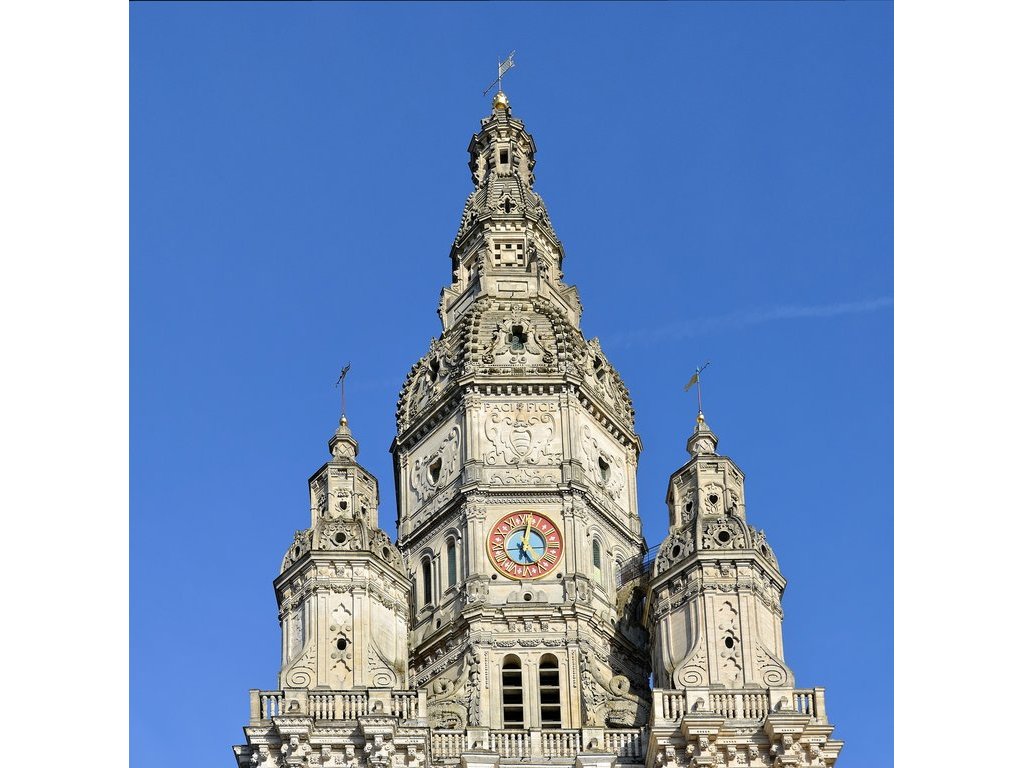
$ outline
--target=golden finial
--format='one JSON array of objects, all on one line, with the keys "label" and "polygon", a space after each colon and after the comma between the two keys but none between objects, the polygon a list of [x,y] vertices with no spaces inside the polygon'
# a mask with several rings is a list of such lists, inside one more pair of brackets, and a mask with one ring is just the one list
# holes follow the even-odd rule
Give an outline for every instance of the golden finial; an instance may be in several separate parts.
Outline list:
[{"label": "golden finial", "polygon": [[498,91],[492,102],[492,107],[495,109],[502,109],[507,111],[510,107],[508,99],[502,91]]}]

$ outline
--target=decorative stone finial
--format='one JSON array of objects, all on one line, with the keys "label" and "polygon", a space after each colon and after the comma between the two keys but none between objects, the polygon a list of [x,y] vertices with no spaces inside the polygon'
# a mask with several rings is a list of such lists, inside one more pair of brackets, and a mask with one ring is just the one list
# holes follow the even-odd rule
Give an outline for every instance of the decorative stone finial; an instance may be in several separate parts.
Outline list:
[{"label": "decorative stone finial", "polygon": [[686,448],[693,458],[699,455],[712,455],[716,453],[718,438],[710,429],[706,423],[702,411],[698,411],[697,420],[692,434],[687,441]]},{"label": "decorative stone finial", "polygon": [[354,460],[358,453],[358,443],[354,438],[348,425],[347,418],[343,415],[340,420],[338,428],[327,444],[334,459],[341,459]]}]

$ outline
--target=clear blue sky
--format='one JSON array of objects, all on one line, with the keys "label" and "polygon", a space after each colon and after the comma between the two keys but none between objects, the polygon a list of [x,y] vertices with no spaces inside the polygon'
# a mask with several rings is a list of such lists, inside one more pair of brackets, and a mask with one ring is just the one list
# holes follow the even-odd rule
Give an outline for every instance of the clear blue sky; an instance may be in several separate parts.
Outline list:
[{"label": "clear blue sky", "polygon": [[666,533],[666,479],[683,461],[695,403],[680,390],[695,365],[708,359],[704,409],[721,446],[746,472],[749,521],[766,530],[786,577],[785,656],[801,686],[824,685],[845,768],[892,765],[893,295],[893,7],[885,2],[711,4],[136,4],[131,5],[131,468],[131,755],[134,768],[165,766],[170,742],[196,767],[233,765],[230,745],[241,741],[249,687],[275,688],[280,644],[272,582],[293,532],[309,524],[306,479],[323,461],[338,412],[334,381],[341,363],[352,360],[348,407],[364,465],[380,478],[382,525],[394,534],[394,496],[390,455],[396,397],[406,374],[440,330],[435,306],[449,275],[448,251],[471,185],[465,148],[490,104],[482,95],[499,56],[518,51],[505,91],[538,144],[536,183],[566,249],[565,276],[582,293],[584,333],[598,337],[632,392],[644,448],[639,471],[641,512],[649,544]]}]

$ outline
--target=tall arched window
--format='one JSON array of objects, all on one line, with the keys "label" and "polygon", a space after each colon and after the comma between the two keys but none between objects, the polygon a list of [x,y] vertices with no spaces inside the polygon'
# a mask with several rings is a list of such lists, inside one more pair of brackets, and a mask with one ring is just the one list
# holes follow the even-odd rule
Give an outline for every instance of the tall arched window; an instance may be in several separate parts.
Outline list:
[{"label": "tall arched window", "polygon": [[513,655],[507,655],[503,661],[501,674],[503,718],[503,729],[524,729],[524,705],[522,667],[520,659]]},{"label": "tall arched window", "polygon": [[456,542],[450,539],[447,544],[447,586],[450,588],[455,586],[457,579]]},{"label": "tall arched window", "polygon": [[602,562],[601,545],[598,539],[595,538],[592,543],[592,560],[596,578],[599,582],[603,582],[602,569]]},{"label": "tall arched window", "polygon": [[559,668],[557,658],[550,654],[546,654],[541,659],[538,673],[541,728],[561,728],[562,723],[561,717]]},{"label": "tall arched window", "polygon": [[426,605],[432,603],[432,583],[431,562],[429,556],[423,558],[421,562],[423,578],[423,604]]}]

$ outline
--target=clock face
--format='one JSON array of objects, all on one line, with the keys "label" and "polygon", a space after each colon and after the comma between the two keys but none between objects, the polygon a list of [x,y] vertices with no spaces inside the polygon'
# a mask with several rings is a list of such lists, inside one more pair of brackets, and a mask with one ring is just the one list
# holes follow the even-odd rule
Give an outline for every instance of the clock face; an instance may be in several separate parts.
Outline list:
[{"label": "clock face", "polygon": [[561,559],[563,548],[562,534],[552,520],[543,514],[530,511],[521,511],[504,516],[493,525],[488,537],[488,555],[495,568],[505,576],[515,579],[535,579],[552,572]]}]

